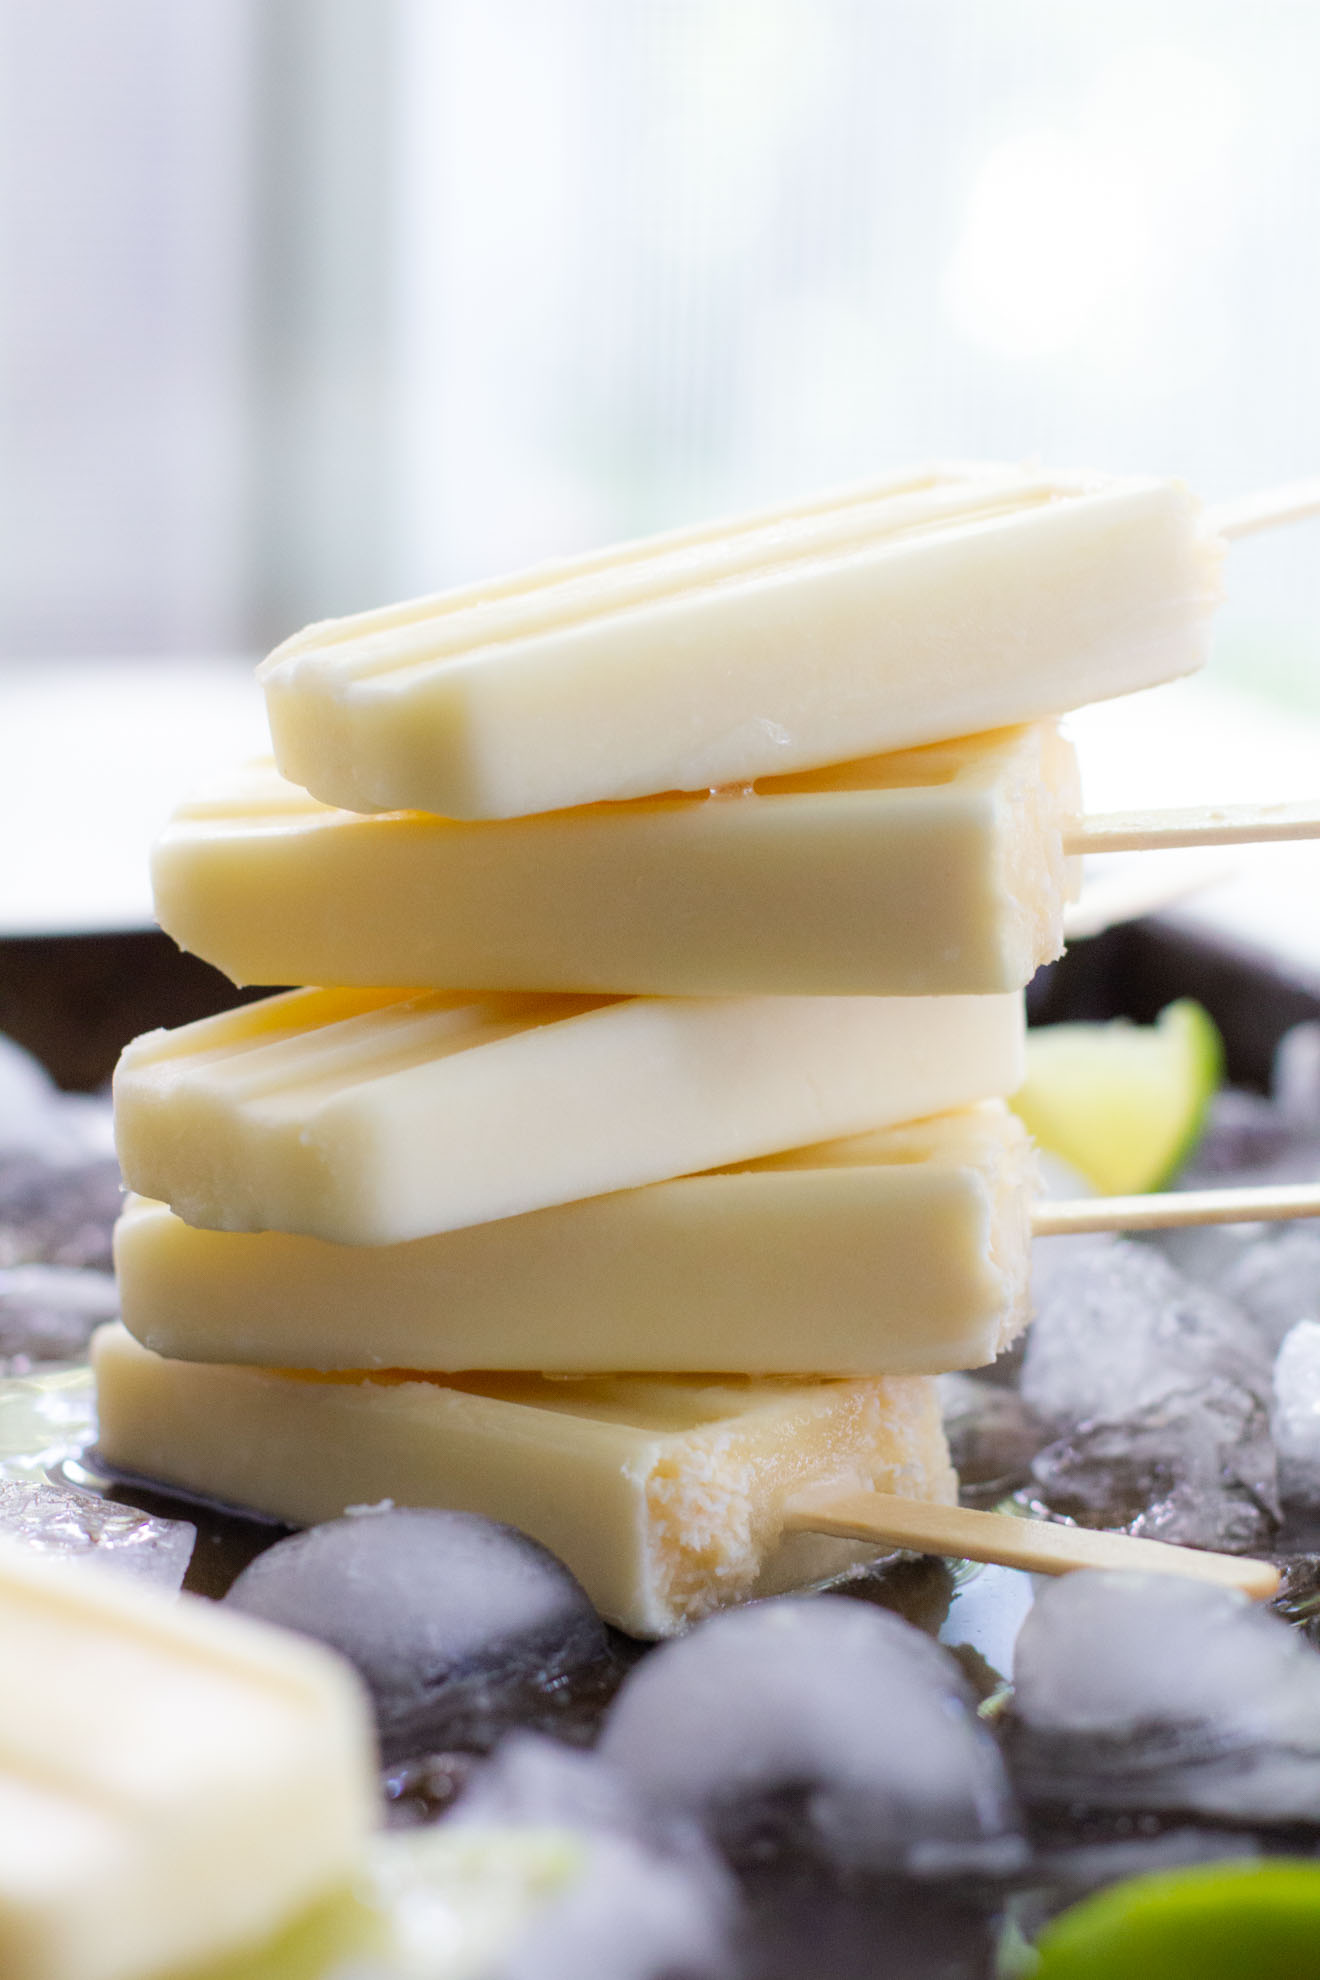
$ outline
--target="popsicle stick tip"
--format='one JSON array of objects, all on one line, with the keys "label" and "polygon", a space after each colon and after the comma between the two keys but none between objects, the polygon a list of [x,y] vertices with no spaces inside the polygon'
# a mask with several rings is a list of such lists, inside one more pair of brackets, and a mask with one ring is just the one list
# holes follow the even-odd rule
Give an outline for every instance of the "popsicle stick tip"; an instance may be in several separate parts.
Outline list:
[{"label": "popsicle stick tip", "polygon": [[1009,1566],[1029,1572],[1057,1575],[1084,1569],[1157,1573],[1201,1580],[1238,1590],[1253,1600],[1267,1600],[1278,1591],[1280,1571],[1267,1561],[1215,1553],[1105,1531],[863,1491],[843,1494],[821,1487],[797,1495],[787,1507],[785,1523],[791,1529],[873,1542],[896,1549]]},{"label": "popsicle stick tip", "polygon": [[1034,1236],[1071,1235],[1126,1231],[1130,1232],[1240,1222],[1276,1222],[1320,1216],[1320,1180],[1312,1183],[1182,1191],[1070,1200],[1040,1200],[1032,1206],[1032,1226]]},{"label": "popsicle stick tip", "polygon": [[1320,515],[1320,477],[1313,477],[1255,492],[1209,508],[1204,516],[1209,532],[1232,541],[1251,534]]},{"label": "popsicle stick tip", "polygon": [[1076,821],[1064,831],[1064,849],[1069,854],[1106,853],[1309,840],[1320,836],[1320,800],[1309,799],[1295,802],[1146,810],[1091,815]]}]

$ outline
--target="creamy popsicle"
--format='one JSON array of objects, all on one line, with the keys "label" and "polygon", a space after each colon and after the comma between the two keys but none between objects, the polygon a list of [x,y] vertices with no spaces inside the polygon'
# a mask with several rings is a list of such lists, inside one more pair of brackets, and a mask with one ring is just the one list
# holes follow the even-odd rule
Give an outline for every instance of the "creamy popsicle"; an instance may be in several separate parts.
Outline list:
[{"label": "creamy popsicle", "polygon": [[361,1865],[376,1804],[374,1744],[364,1700],[349,1668],[317,1647],[186,1596],[171,1600],[96,1567],[40,1558],[0,1542],[0,1969],[8,1980],[143,1980],[253,1947],[307,1908],[347,1888]]},{"label": "creamy popsicle", "polygon": [[1037,719],[1177,676],[1200,665],[1219,588],[1220,541],[1198,529],[1198,505],[1180,483],[985,465],[919,469],[858,490],[545,566],[527,574],[308,628],[277,649],[260,669],[277,761],[284,775],[326,802],[356,811],[420,809],[452,818],[509,818],[612,799],[731,786]]},{"label": "creamy popsicle", "polygon": [[734,1169],[649,1185],[395,1245],[347,1246],[275,1232],[251,1234],[194,1230],[162,1204],[130,1198],[115,1234],[122,1320],[138,1340],[159,1353],[184,1359],[310,1369],[533,1370],[564,1375],[589,1370],[855,1375],[933,1373],[987,1364],[1026,1324],[1033,1159],[1025,1129],[1001,1103],[760,1160]]},{"label": "creamy popsicle", "polygon": [[875,1553],[875,1546],[784,1530],[787,1502],[815,1483],[950,1502],[957,1496],[932,1378],[917,1377],[832,1382],[604,1376],[574,1381],[513,1374],[444,1379],[405,1371],[324,1375],[170,1360],[142,1348],[117,1324],[94,1337],[102,1457],[118,1468],[303,1525],[379,1500],[473,1511],[514,1524],[550,1548],[574,1571],[605,1616],[638,1636],[667,1635],[716,1606],[817,1581]]},{"label": "creamy popsicle", "polygon": [[304,990],[138,1039],[125,1050],[115,1080],[116,1139],[128,1187],[168,1204],[189,1223],[229,1231],[278,1230],[344,1244],[390,1245],[929,1115],[1013,1092],[1023,1076],[1022,997],[623,999]]},{"label": "creamy popsicle", "polygon": [[152,853],[157,918],[174,939],[242,983],[402,984],[462,988],[681,995],[923,995],[1016,990],[1063,948],[1063,904],[1075,891],[1079,863],[1064,858],[1063,831],[1081,809],[1074,754],[1050,724],[1037,724],[759,783],[748,791],[646,798],[515,820],[460,822],[415,812],[366,816],[321,805],[264,763],[246,765],[178,809]]}]

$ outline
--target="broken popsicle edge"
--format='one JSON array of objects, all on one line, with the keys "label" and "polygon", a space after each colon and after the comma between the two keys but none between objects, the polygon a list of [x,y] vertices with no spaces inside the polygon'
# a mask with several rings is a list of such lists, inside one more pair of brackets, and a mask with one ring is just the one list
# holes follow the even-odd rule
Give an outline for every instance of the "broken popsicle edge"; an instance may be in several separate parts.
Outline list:
[{"label": "broken popsicle edge", "polygon": [[1088,1569],[1176,1575],[1234,1589],[1257,1601],[1268,1600],[1276,1593],[1282,1576],[1271,1562],[1158,1542],[1125,1534],[866,1491],[843,1493],[828,1487],[816,1487],[795,1496],[786,1507],[785,1528],[954,1559],[965,1559],[1053,1575]]}]

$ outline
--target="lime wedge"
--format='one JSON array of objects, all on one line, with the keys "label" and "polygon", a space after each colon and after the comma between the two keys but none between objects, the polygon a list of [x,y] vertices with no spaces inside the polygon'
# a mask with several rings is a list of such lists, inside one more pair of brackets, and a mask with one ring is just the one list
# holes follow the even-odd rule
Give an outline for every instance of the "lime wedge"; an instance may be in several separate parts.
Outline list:
[{"label": "lime wedge", "polygon": [[1223,1052],[1219,1034],[1207,1011],[1189,999],[1167,1006],[1153,1026],[1139,1026],[1126,1021],[1049,1025],[1027,1035],[1027,1080],[1010,1103],[1041,1147],[1068,1162],[1103,1194],[1131,1194],[1159,1188],[1168,1180],[1197,1141],[1208,1104],[1222,1076]]},{"label": "lime wedge", "polygon": [[1131,1880],[1088,1899],[1057,1918],[1040,1937],[1032,1980],[1320,1980],[1320,1864],[1301,1860],[1276,1859],[1265,1863],[1221,1863]]}]

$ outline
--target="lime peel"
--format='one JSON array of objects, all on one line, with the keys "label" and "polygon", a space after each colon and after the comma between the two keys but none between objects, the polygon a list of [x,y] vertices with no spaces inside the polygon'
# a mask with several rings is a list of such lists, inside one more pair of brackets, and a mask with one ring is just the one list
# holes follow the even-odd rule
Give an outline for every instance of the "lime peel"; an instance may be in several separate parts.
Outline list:
[{"label": "lime peel", "polygon": [[1128,1880],[1081,1902],[1051,1922],[1038,1941],[1034,1980],[1317,1980],[1320,1975],[1320,1865],[1311,1859],[1219,1862]]},{"label": "lime peel", "polygon": [[1041,1147],[1066,1161],[1102,1194],[1133,1194],[1159,1189],[1175,1174],[1200,1137],[1207,1109],[1222,1077],[1224,1058],[1221,1036],[1205,1008],[1190,999],[1166,1006],[1153,1026],[1140,1026],[1121,1018],[1107,1023],[1066,1023],[1039,1028],[1027,1036],[1027,1079],[1010,1103]]}]

